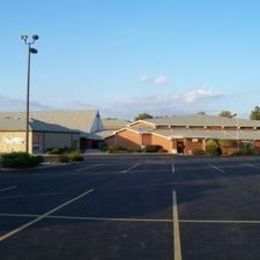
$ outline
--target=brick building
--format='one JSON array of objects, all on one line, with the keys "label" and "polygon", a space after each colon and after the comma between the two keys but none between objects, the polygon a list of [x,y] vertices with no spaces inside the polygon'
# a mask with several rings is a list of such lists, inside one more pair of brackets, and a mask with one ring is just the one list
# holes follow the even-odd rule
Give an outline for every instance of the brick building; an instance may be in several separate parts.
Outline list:
[{"label": "brick building", "polygon": [[205,150],[205,144],[207,139],[220,140],[231,140],[239,143],[246,142],[251,142],[256,149],[260,149],[260,121],[241,119],[204,115],[193,115],[189,116],[178,116],[163,118],[158,118],[143,120],[138,120],[115,132],[113,136],[106,138],[107,144],[117,144],[129,149],[133,149],[142,148],[147,145],[159,145],[161,146],[170,153],[179,154],[192,154],[196,150]]},{"label": "brick building", "polygon": [[[57,129],[62,129],[68,132],[77,132],[79,135],[79,145],[76,147],[84,150],[95,145],[96,140],[90,137],[92,134],[103,130],[103,125],[102,120],[100,116],[99,111],[95,110],[65,110],[63,111],[51,111],[31,112],[30,114],[31,122],[35,123],[31,126],[33,131],[38,130],[33,128],[36,122],[41,122],[41,126],[44,127],[44,132],[51,132],[54,125]],[[2,112],[0,115],[0,124],[3,128],[8,125],[8,131],[14,132],[25,128],[25,113],[19,112]],[[62,147],[62,146],[56,143],[56,138],[52,139],[52,143],[51,147]],[[63,147],[67,147],[71,139],[69,135],[67,135],[67,141],[64,141]],[[46,150],[46,146],[41,146],[38,152],[42,152]],[[0,145],[0,152],[3,150]],[[20,127],[16,127],[17,124]],[[35,147],[32,151],[35,151]]]},{"label": "brick building", "polygon": [[[52,147],[61,148],[66,147],[75,149],[79,149],[80,139],[80,135],[79,131],[71,129],[54,124],[47,123],[39,120],[30,119],[29,124],[29,153],[40,153],[44,151],[49,148],[54,148]],[[20,118],[0,118],[0,153],[16,152],[25,151],[26,123],[24,119]]]}]

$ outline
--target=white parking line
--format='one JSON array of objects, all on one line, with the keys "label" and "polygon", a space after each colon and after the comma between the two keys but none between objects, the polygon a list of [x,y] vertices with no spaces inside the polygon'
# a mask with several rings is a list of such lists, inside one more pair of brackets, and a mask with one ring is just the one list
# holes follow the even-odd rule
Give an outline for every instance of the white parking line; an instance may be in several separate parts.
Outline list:
[{"label": "white parking line", "polygon": [[172,173],[173,175],[176,171],[176,166],[174,160],[172,158]]},{"label": "white parking line", "polygon": [[213,223],[234,224],[260,224],[260,220],[213,220],[207,220],[191,219],[181,219],[183,220],[179,220],[179,222],[184,223]]},{"label": "white parking line", "polygon": [[0,189],[0,193],[1,192],[12,190],[17,188],[17,186],[8,186],[8,187]]},{"label": "white parking line", "polygon": [[176,192],[174,189],[172,192],[172,207],[173,225],[173,248],[174,254],[173,259],[176,260],[180,260],[182,259],[181,244],[179,227],[178,210],[177,201],[177,197]]},{"label": "white parking line", "polygon": [[92,169],[103,166],[105,164],[97,164],[95,165],[89,166],[81,168],[76,170],[78,172],[84,171]]},{"label": "white parking line", "polygon": [[0,242],[1,242],[14,235],[24,230],[29,227],[45,218],[53,213],[66,206],[83,197],[94,191],[94,189],[89,189],[91,190],[86,191],[70,200],[67,201],[56,207],[33,220],[5,234],[1,236],[0,237]]},{"label": "white parking line", "polygon": [[[121,222],[149,222],[168,223],[172,223],[172,219],[151,218],[116,218],[96,217],[87,217],[81,216],[83,217],[77,216],[67,216],[53,215],[49,215],[44,218],[53,219],[74,220],[78,220],[95,221],[102,221]],[[0,217],[13,217],[32,218],[38,217],[41,215],[33,214],[14,214],[4,213],[0,213]]]},{"label": "white parking line", "polygon": [[211,168],[216,170],[222,173],[225,173],[225,171],[214,165],[210,163],[209,164],[209,165]]},{"label": "white parking line", "polygon": [[248,163],[243,164],[248,167],[256,169],[260,169],[260,168],[254,165],[255,164]]},{"label": "white parking line", "polygon": [[127,173],[141,165],[141,163],[137,163],[135,164],[129,168],[120,172],[121,173],[125,174],[126,173]]}]

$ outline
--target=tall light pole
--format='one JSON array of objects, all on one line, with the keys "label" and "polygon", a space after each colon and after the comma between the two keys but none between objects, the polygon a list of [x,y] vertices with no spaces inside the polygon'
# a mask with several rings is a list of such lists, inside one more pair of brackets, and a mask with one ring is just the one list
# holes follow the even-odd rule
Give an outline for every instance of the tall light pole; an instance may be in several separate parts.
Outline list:
[{"label": "tall light pole", "polygon": [[25,147],[26,153],[29,153],[29,122],[30,104],[30,76],[31,58],[31,54],[36,54],[38,53],[37,49],[31,47],[38,39],[39,41],[39,36],[37,35],[33,35],[30,37],[29,37],[26,35],[22,35],[21,38],[22,42],[23,40],[25,44],[28,45],[28,58],[27,77],[27,85],[26,104],[26,134]]}]

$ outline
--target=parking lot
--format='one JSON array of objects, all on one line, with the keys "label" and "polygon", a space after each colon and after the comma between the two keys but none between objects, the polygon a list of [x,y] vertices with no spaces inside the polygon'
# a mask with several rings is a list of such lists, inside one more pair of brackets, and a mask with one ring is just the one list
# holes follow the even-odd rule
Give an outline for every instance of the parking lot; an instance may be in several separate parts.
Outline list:
[{"label": "parking lot", "polygon": [[89,155],[84,163],[36,170],[9,172],[1,172],[0,177],[0,259],[86,259],[90,260],[111,259],[176,259],[201,259],[260,259],[260,158],[202,158],[174,157],[167,155],[129,155],[93,156]]}]

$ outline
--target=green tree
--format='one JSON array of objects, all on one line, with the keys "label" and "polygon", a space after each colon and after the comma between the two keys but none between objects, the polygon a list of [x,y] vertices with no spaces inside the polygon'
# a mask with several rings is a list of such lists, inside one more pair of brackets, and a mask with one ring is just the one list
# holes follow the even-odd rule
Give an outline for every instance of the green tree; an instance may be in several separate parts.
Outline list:
[{"label": "green tree", "polygon": [[220,117],[231,117],[232,115],[231,111],[223,110],[225,111],[221,111],[219,114]]},{"label": "green tree", "polygon": [[198,112],[198,115],[206,115],[206,112],[202,111]]},{"label": "green tree", "polygon": [[135,120],[151,119],[153,118],[153,116],[147,113],[140,113],[142,114],[138,114],[135,118]]},{"label": "green tree", "polygon": [[260,120],[260,107],[259,106],[255,106],[253,111],[251,111],[250,118],[252,120]]}]

